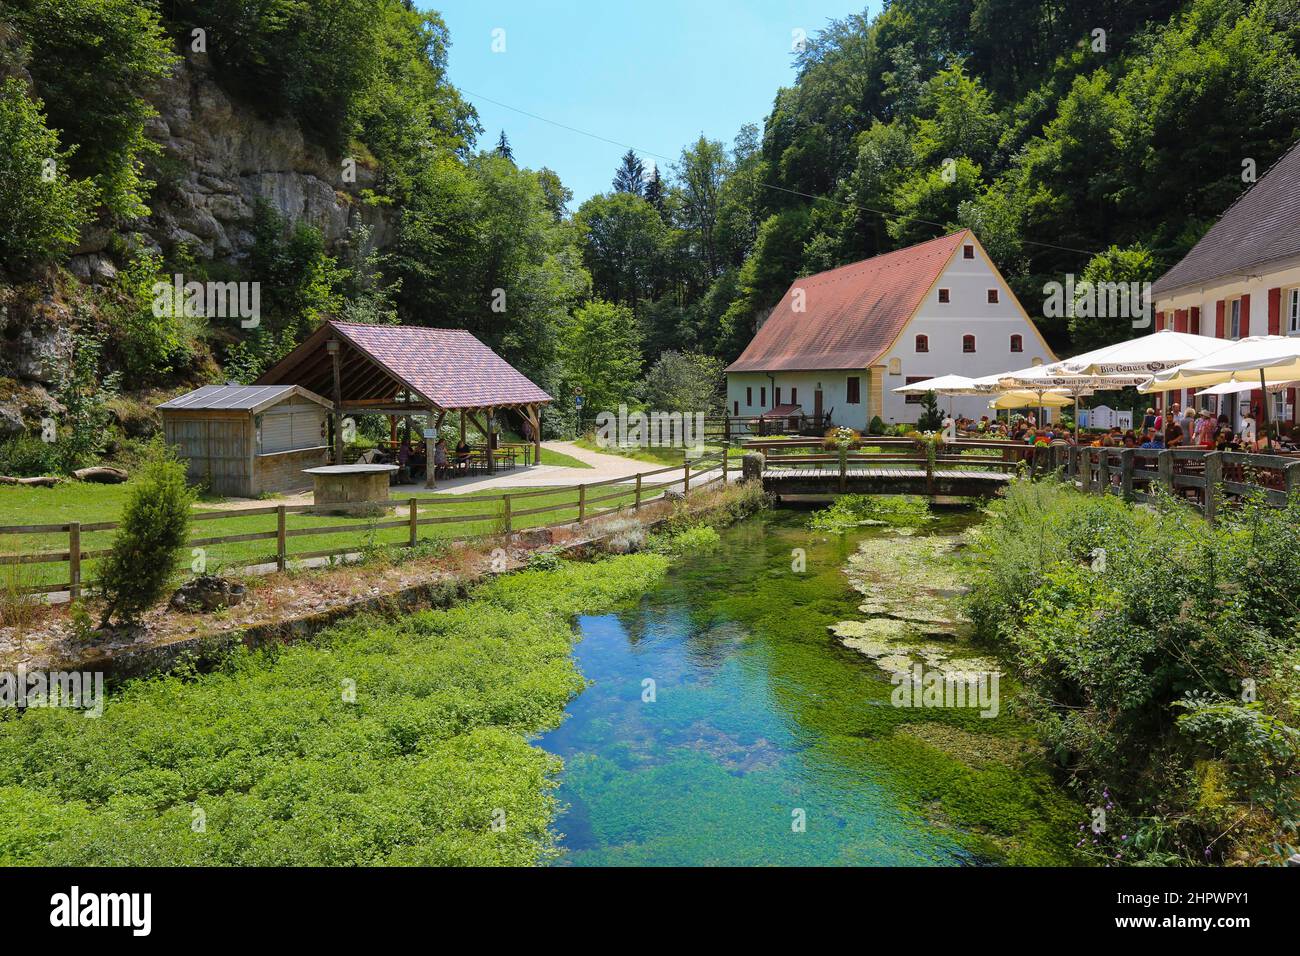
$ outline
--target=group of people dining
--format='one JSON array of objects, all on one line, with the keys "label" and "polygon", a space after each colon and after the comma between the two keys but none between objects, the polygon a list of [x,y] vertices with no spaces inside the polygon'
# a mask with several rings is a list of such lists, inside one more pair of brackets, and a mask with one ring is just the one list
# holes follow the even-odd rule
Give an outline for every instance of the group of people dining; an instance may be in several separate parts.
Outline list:
[{"label": "group of people dining", "polygon": [[[1268,439],[1257,431],[1257,412],[1250,408],[1242,418],[1240,431],[1233,430],[1228,414],[1215,415],[1206,409],[1198,410],[1189,405],[1185,409],[1174,402],[1165,413],[1147,407],[1140,428],[1125,431],[1115,426],[1091,444],[1095,447],[1133,447],[1147,449],[1198,448],[1209,450],[1255,452],[1268,450]],[[1297,448],[1295,431],[1275,433],[1273,448],[1279,451],[1293,451]]]},{"label": "group of people dining", "polygon": [[[1163,413],[1148,407],[1140,426],[1126,430],[1116,426],[1098,435],[1081,437],[1080,443],[1098,447],[1125,447],[1149,449],[1188,448],[1253,452],[1267,451],[1268,441],[1257,427],[1258,413],[1253,407],[1243,416],[1240,430],[1233,430],[1228,416],[1174,403]],[[1072,429],[1046,424],[1040,425],[1031,414],[1018,414],[1004,421],[983,416],[978,421],[960,416],[955,422],[958,432],[980,438],[1003,439],[1025,444],[1075,444]],[[1273,450],[1283,452],[1300,451],[1300,425],[1290,428],[1283,426],[1273,431]]]},{"label": "group of people dining", "polygon": [[[394,460],[399,469],[394,478],[394,483],[403,484],[415,482],[426,476],[427,471],[428,451],[426,442],[422,440],[412,442],[408,433],[402,440],[395,451]],[[446,438],[438,438],[433,447],[435,478],[443,478],[465,473],[468,469],[472,449],[463,437],[456,446],[454,452],[450,452]]]}]

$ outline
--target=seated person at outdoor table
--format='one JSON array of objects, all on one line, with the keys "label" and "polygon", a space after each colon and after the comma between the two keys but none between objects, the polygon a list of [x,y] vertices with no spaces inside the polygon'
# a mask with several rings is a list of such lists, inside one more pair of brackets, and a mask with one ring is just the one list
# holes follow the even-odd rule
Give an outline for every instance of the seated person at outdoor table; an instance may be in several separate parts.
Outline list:
[{"label": "seated person at outdoor table", "polygon": [[446,475],[449,463],[446,443],[445,439],[440,438],[437,442],[434,450],[436,475]]},{"label": "seated person at outdoor table", "polygon": [[455,449],[457,466],[461,468],[465,467],[469,459],[470,453],[470,447],[462,436]]},{"label": "seated person at outdoor table", "polygon": [[410,463],[412,456],[412,450],[408,439],[404,438],[399,447],[397,454],[397,460],[399,469],[395,476],[397,483],[404,483],[410,479]]},{"label": "seated person at outdoor table", "polygon": [[1140,446],[1142,449],[1163,449],[1165,445],[1163,437],[1154,428],[1146,430],[1144,440]]},{"label": "seated person at outdoor table", "polygon": [[1214,446],[1218,451],[1235,450],[1239,447],[1230,430],[1226,428],[1219,428]]},{"label": "seated person at outdoor table", "polygon": [[1165,436],[1165,447],[1170,448],[1181,446],[1183,444],[1184,438],[1182,427],[1176,424],[1171,424],[1166,431]]}]

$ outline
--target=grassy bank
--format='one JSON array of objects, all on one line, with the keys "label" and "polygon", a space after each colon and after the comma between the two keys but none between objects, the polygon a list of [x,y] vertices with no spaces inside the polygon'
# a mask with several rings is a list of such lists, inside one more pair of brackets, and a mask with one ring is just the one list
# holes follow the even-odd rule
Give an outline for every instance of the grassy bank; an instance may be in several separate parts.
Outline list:
[{"label": "grassy bank", "polygon": [[567,701],[583,684],[570,656],[572,615],[603,609],[646,589],[664,574],[667,557],[641,554],[502,577],[478,589],[464,606],[391,620],[358,619],[330,630],[313,643],[238,655],[217,673],[134,682],[112,696],[99,720],[66,710],[30,710],[20,719],[9,710],[0,717],[0,863],[99,865],[363,865],[367,864],[520,865],[545,861],[553,852],[550,824],[556,760],[528,742],[528,736],[557,724]]},{"label": "grassy bank", "polygon": [[1283,511],[1250,501],[1213,526],[1173,499],[1146,510],[1110,497],[1085,495],[1059,484],[1016,482],[973,538],[970,613],[980,635],[1016,665],[1033,715],[1062,772],[1101,825],[1081,833],[1080,846],[1102,861],[1115,863],[1278,862],[1293,853],[1300,808],[1300,612],[1295,593],[1300,574],[1300,500]]},{"label": "grassy bank", "polygon": [[627,548],[652,550],[585,563],[568,563],[549,552],[537,553],[533,569],[487,581],[458,606],[391,619],[358,616],[303,643],[231,655],[217,671],[132,681],[111,694],[99,719],[66,709],[0,710],[0,865],[529,865],[553,857],[554,782],[560,763],[528,740],[559,723],[567,701],[584,686],[570,654],[575,614],[602,611],[640,594],[662,579],[672,555],[717,544],[713,523],[727,523],[766,503],[758,487],[736,485],[707,491],[676,504],[655,536],[628,519],[613,519]]}]

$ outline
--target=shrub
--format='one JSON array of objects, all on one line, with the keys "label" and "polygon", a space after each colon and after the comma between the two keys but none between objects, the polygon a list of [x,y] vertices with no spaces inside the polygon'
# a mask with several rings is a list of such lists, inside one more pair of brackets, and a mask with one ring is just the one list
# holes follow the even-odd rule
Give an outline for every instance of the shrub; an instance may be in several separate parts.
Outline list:
[{"label": "shrub", "polygon": [[1294,769],[1300,746],[1300,674],[1293,668],[1300,658],[1300,610],[1293,595],[1300,564],[1300,496],[1283,510],[1247,501],[1213,527],[1177,501],[1158,498],[1155,510],[1135,508],[1109,496],[1086,496],[1055,482],[1016,482],[972,540],[976,565],[968,607],[980,635],[1005,647],[1025,687],[1025,700],[1071,783],[1087,798],[1106,792],[1109,831],[1118,837],[1106,847],[1107,859],[1156,861],[1220,859],[1246,827],[1225,838],[1225,803],[1239,819],[1267,817],[1254,849],[1261,855],[1263,842],[1289,847],[1300,804]]},{"label": "shrub", "polygon": [[105,628],[114,617],[124,624],[135,623],[143,611],[162,597],[188,534],[191,508],[195,495],[185,481],[185,466],[159,445],[132,484],[111,550],[100,571],[98,587],[106,603],[100,625]]},{"label": "shrub", "polygon": [[56,471],[58,467],[58,453],[55,445],[30,435],[18,435],[0,445],[0,474],[20,477],[45,475]]},{"label": "shrub", "polygon": [[868,427],[868,434],[876,436],[884,436],[886,427],[880,416],[876,415],[871,420]]}]

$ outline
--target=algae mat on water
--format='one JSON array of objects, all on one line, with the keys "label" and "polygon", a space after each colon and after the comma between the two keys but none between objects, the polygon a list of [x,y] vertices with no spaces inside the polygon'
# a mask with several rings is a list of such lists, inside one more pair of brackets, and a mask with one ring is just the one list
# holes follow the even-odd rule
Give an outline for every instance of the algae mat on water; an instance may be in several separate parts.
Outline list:
[{"label": "algae mat on water", "polygon": [[[748,520],[725,531],[716,552],[685,556],[651,592],[618,613],[579,619],[582,640],[575,652],[590,686],[568,706],[568,719],[541,742],[567,762],[558,796],[569,807],[558,820],[566,862],[583,865],[654,864],[938,864],[969,863],[1068,864],[1082,812],[1053,785],[1033,738],[1005,707],[995,719],[975,712],[891,707],[889,675],[835,638],[830,628],[863,617],[862,604],[898,604],[907,581],[930,566],[919,549],[900,556],[897,586],[854,591],[845,568],[862,584],[874,547],[890,553],[897,541],[926,542],[928,531],[952,532],[952,519],[928,522],[915,537],[898,537],[894,529],[871,527],[841,535],[809,532],[804,515],[777,512]],[[924,602],[901,624],[935,636],[960,624],[948,602]],[[974,659],[955,632],[929,638]],[[956,591],[957,580],[945,578],[936,591]]]}]

